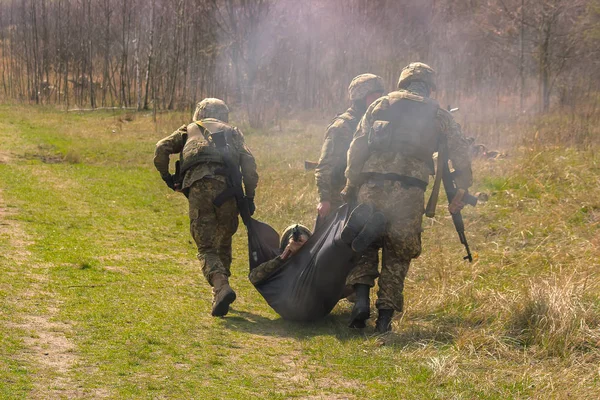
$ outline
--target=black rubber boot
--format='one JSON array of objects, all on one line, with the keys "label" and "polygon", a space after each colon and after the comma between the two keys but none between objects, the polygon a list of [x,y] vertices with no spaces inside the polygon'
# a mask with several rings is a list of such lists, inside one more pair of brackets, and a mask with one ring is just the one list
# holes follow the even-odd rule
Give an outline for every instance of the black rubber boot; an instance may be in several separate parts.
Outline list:
[{"label": "black rubber boot", "polygon": [[352,242],[351,246],[354,252],[359,253],[363,252],[385,232],[386,224],[385,216],[380,212],[374,212],[366,223],[364,227]]},{"label": "black rubber boot", "polygon": [[375,330],[378,333],[382,334],[391,331],[391,324],[394,312],[394,310],[388,309],[379,309],[378,317],[376,321],[376,325]]},{"label": "black rubber boot", "polygon": [[370,301],[369,297],[370,291],[370,286],[365,284],[354,284],[356,299],[352,312],[349,327],[354,328],[360,329],[365,328],[366,324],[366,320],[368,320],[370,316]]},{"label": "black rubber boot", "polygon": [[355,238],[361,231],[373,213],[373,209],[370,205],[366,204],[359,204],[351,213],[342,231],[341,236],[341,240],[345,243],[350,246]]},{"label": "black rubber boot", "polygon": [[229,285],[227,276],[220,274],[215,274],[212,279],[213,287],[213,305],[211,315],[216,317],[220,317],[224,316],[228,313],[230,304],[234,302],[236,298],[236,294]]}]

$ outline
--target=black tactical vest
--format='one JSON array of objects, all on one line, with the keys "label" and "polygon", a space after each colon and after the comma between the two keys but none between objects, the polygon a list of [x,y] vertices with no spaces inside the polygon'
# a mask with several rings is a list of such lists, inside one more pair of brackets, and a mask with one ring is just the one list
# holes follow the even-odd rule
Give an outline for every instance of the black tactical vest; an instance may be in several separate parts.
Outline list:
[{"label": "black tactical vest", "polygon": [[374,116],[376,120],[369,135],[369,147],[377,151],[395,152],[421,160],[427,163],[431,163],[433,153],[437,151],[439,135],[436,118],[439,106],[435,100],[423,97],[404,91],[397,91],[389,94],[389,107],[381,112]]}]

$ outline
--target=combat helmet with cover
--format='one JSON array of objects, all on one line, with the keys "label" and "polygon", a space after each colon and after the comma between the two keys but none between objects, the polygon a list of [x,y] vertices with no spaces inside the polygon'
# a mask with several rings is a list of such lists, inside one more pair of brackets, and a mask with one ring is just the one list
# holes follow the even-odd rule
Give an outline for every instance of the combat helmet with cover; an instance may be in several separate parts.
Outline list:
[{"label": "combat helmet with cover", "polygon": [[304,236],[308,239],[313,233],[306,227],[302,225],[298,224],[294,224],[287,227],[283,232],[281,236],[280,247],[280,251],[283,252],[296,231],[299,236]]},{"label": "combat helmet with cover", "polygon": [[384,83],[382,78],[376,75],[370,73],[366,73],[357,76],[352,80],[348,88],[348,93],[350,101],[356,101],[364,98],[368,95],[372,93],[379,92],[384,92]]},{"label": "combat helmet with cover", "polygon": [[435,70],[426,64],[419,62],[412,62],[402,70],[398,83],[398,89],[402,89],[407,88],[410,83],[413,82],[418,81],[426,83],[432,90],[436,90],[435,75]]},{"label": "combat helmet with cover", "polygon": [[215,98],[205,98],[197,104],[197,106],[193,116],[193,121],[198,121],[207,118],[213,118],[224,122],[228,122],[229,109],[223,100]]},{"label": "combat helmet with cover", "polygon": [[223,159],[221,153],[215,145],[212,135],[218,132],[222,132],[227,141],[233,134],[234,128],[227,124],[229,111],[228,107],[222,100],[214,98],[207,98],[198,103],[193,118],[194,122],[187,126],[187,132],[184,141],[184,146],[180,156],[181,170],[182,175],[191,168],[201,163],[223,163]]}]

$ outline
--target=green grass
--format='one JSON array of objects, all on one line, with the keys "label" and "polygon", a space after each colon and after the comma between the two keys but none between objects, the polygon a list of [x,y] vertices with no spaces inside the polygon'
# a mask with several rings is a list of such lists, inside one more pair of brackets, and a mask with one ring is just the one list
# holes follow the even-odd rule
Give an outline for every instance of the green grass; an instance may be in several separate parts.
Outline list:
[{"label": "green grass", "polygon": [[[488,193],[490,201],[464,211],[470,245],[479,258],[471,265],[461,262],[463,252],[446,211],[440,205],[436,219],[424,221],[424,254],[412,264],[406,286],[407,313],[394,322],[394,334],[384,338],[374,337],[372,323],[363,333],[346,329],[350,305],[342,301],[326,319],[310,325],[281,321],[247,281],[246,237],[242,228],[235,237],[232,285],[239,294],[231,313],[221,320],[210,317],[211,291],[202,276],[189,232],[185,197],[168,191],[151,164],[154,144],[186,121],[186,114],[160,114],[156,125],[149,114],[127,115],[123,112],[65,113],[43,108],[1,106],[0,115],[0,223],[0,398],[242,398],[416,398],[589,398],[600,391],[597,365],[600,360],[600,281],[598,277],[600,202],[600,157],[593,145],[584,149],[536,146],[513,150],[509,158],[475,163],[476,190]],[[316,197],[313,175],[302,170],[304,159],[317,159],[325,123],[306,125],[290,120],[281,131],[245,131],[247,141],[257,159],[261,178],[257,194],[257,217],[281,230],[294,220],[312,227]]]}]

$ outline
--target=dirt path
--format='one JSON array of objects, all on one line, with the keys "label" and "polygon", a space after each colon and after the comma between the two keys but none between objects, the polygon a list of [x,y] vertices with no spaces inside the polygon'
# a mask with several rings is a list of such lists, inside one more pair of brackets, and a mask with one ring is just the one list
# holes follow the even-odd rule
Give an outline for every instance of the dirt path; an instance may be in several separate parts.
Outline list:
[{"label": "dirt path", "polygon": [[[11,326],[18,330],[25,345],[25,349],[18,357],[24,362],[33,366],[34,373],[33,382],[33,390],[28,397],[34,399],[75,398],[89,397],[82,390],[79,385],[70,378],[70,372],[80,361],[75,351],[75,346],[69,337],[72,332],[71,323],[57,321],[60,308],[60,302],[52,291],[48,290],[48,271],[51,266],[34,262],[27,248],[31,241],[20,223],[12,217],[18,213],[18,209],[7,206],[0,188],[0,236],[7,238],[10,251],[5,256],[8,263],[7,273],[26,274],[27,287],[7,302],[13,303],[15,312]],[[91,396],[95,398],[104,397],[98,393]]]}]

